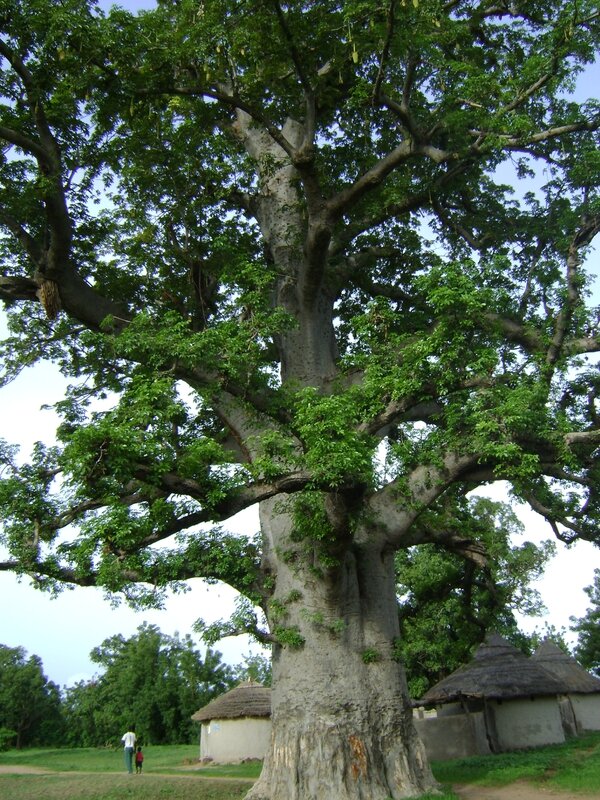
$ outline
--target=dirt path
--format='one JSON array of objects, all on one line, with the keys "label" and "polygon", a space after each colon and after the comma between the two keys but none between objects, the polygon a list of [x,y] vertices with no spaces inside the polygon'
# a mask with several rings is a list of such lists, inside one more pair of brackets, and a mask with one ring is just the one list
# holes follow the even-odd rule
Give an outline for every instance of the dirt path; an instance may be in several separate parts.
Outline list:
[{"label": "dirt path", "polygon": [[[103,773],[80,771],[61,771],[26,765],[0,765],[0,775],[4,774],[39,775],[99,775],[97,774],[123,775],[127,773],[123,771],[117,772],[107,772]],[[244,783],[244,782],[253,783],[255,779],[231,776],[212,776],[209,774],[202,775],[195,771],[194,776],[203,780],[221,782]],[[187,769],[185,773],[160,773],[152,771],[143,772],[143,776],[179,779],[187,779],[192,771]]]},{"label": "dirt path", "polygon": [[0,774],[46,774],[50,771],[43,768],[34,767],[23,765],[18,765],[14,766],[10,765],[0,765]]},{"label": "dirt path", "polygon": [[517,781],[507,786],[501,787],[488,787],[470,784],[472,785],[453,786],[454,792],[463,800],[599,800],[597,795],[574,794],[570,792],[560,792],[552,789],[539,787],[524,781]]},{"label": "dirt path", "polygon": [[[590,795],[576,794],[538,787],[524,781],[518,781],[504,787],[488,787],[472,784],[452,786],[454,791],[462,800],[599,800],[598,795]],[[56,773],[52,770],[26,765],[0,765],[0,774],[30,774],[34,775],[47,774],[82,774],[71,772]],[[192,772],[201,779],[239,782],[244,779],[236,778],[198,775],[199,770],[186,770],[188,775]],[[182,774],[162,774],[152,772],[147,775],[174,778],[184,778],[188,776]]]}]

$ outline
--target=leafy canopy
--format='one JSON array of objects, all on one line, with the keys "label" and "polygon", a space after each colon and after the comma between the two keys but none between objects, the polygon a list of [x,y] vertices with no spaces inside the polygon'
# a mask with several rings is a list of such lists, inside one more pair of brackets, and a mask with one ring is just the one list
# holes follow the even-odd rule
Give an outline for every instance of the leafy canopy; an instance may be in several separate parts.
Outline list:
[{"label": "leafy canopy", "polygon": [[67,727],[67,742],[75,746],[103,746],[107,744],[118,745],[122,734],[134,724],[139,742],[144,744],[191,743],[197,739],[198,727],[191,719],[192,714],[211,700],[233,686],[233,669],[221,663],[220,653],[208,650],[203,658],[188,635],[182,638],[165,635],[155,626],[144,624],[138,628],[137,633],[127,639],[120,635],[111,636],[91,652],[91,660],[100,667],[100,673],[90,681],[80,682],[66,690],[64,704]]},{"label": "leafy canopy", "polygon": [[410,697],[419,698],[433,685],[470,660],[474,651],[490,631],[498,632],[519,646],[525,644],[527,638],[519,632],[515,612],[525,616],[540,616],[543,610],[539,592],[529,584],[541,576],[547,560],[557,552],[552,540],[536,545],[529,540],[516,545],[523,533],[523,525],[509,506],[479,497],[468,501],[462,498],[452,508],[452,516],[446,524],[454,533],[458,552],[436,543],[423,544],[396,554],[399,603],[400,635],[396,648],[406,670]]},{"label": "leafy canopy", "polygon": [[42,359],[52,359],[73,384],[58,408],[63,418],[54,447],[39,444],[26,464],[7,443],[0,450],[5,568],[33,575],[40,585],[98,584],[143,603],[168,584],[197,576],[224,580],[263,606],[273,587],[254,538],[230,535],[220,524],[254,503],[287,494],[294,546],[315,558],[315,571],[333,569],[360,520],[376,520],[392,550],[433,541],[453,545],[446,498],[501,477],[550,522],[559,537],[596,539],[600,519],[598,457],[598,314],[588,303],[592,283],[583,260],[600,225],[597,101],[575,102],[569,95],[578,74],[594,59],[600,18],[594,2],[521,3],[425,0],[389,3],[228,0],[163,0],[137,16],[115,7],[106,16],[86,0],[1,0],[0,5],[0,227],[0,296],[7,305],[9,335],[2,348],[3,381]]},{"label": "leafy canopy", "polygon": [[20,647],[13,648],[0,644],[0,749],[4,749],[9,745],[13,745],[20,749],[29,746],[42,745],[46,746],[63,744],[65,731],[59,687],[45,676],[40,658],[34,655],[27,657],[26,651]]}]

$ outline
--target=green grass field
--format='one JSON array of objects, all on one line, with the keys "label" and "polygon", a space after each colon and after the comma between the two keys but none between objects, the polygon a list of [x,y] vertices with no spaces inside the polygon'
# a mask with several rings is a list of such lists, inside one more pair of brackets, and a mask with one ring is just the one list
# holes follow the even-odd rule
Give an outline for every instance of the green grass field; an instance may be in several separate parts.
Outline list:
[{"label": "green grass field", "polygon": [[600,733],[594,733],[562,744],[533,750],[433,763],[433,770],[436,778],[442,785],[455,784],[507,785],[519,780],[529,781],[536,785],[559,791],[568,792],[574,797],[578,794],[600,795]]},{"label": "green grass field", "polygon": [[0,774],[0,798],[8,800],[95,800],[207,800],[241,800],[260,773],[260,764],[256,762],[242,765],[198,768],[198,745],[188,746],[148,746],[144,748],[145,759],[143,775],[128,775],[125,771],[122,750],[101,748],[61,749],[33,749],[0,753],[0,767],[27,768],[34,770],[46,770],[45,774]]},{"label": "green grass field", "polygon": [[[45,770],[44,775],[33,772],[26,774],[0,773],[0,797],[7,800],[154,800],[241,800],[260,772],[260,764],[255,762],[241,765],[199,767],[197,746],[149,746],[145,748],[144,773],[140,776],[125,774],[121,749],[35,749],[0,753],[0,767]],[[452,784],[508,785],[518,780],[526,780],[543,787],[562,792],[571,800],[579,794],[600,795],[600,734],[593,734],[562,745],[521,752],[435,763],[432,770],[445,791],[434,800],[457,800],[451,788]]]}]

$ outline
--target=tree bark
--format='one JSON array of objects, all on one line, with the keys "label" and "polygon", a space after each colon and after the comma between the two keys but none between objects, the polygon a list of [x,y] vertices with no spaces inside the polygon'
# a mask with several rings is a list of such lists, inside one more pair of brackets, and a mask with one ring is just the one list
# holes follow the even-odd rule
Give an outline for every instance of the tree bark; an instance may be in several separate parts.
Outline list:
[{"label": "tree bark", "polygon": [[[394,655],[394,645],[399,633],[392,552],[386,553],[377,541],[369,543],[358,531],[339,556],[337,565],[324,570],[308,542],[294,542],[289,514],[280,512],[285,502],[281,498],[261,504],[261,519],[265,548],[265,570],[275,582],[269,608],[270,627],[281,642],[273,647],[272,744],[260,777],[246,800],[388,800],[417,796],[436,788],[423,747],[416,733],[403,670]],[[284,639],[292,632],[304,641],[295,646]]]}]

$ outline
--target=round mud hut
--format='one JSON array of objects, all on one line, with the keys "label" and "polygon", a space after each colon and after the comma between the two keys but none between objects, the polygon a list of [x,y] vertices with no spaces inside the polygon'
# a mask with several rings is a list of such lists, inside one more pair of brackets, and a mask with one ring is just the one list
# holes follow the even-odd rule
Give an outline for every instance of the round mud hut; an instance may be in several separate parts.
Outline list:
[{"label": "round mud hut", "polygon": [[564,696],[561,700],[561,711],[563,715],[563,723],[571,735],[579,735],[586,731],[595,730],[600,730],[600,679],[587,672],[575,659],[563,651],[551,640],[547,639],[540,644],[531,659],[542,666],[563,684],[563,692]]},{"label": "round mud hut", "polygon": [[499,752],[563,742],[565,738],[558,700],[564,691],[562,682],[533,659],[526,656],[498,634],[491,634],[477,650],[472,661],[456,670],[429,690],[417,703],[427,707],[436,706],[438,717],[448,715],[482,713],[487,741],[492,752]]},{"label": "round mud hut", "polygon": [[234,763],[250,759],[263,759],[270,741],[271,729],[271,690],[255,682],[245,682],[213,700],[194,714],[191,719],[200,723],[200,760],[221,763]]}]

